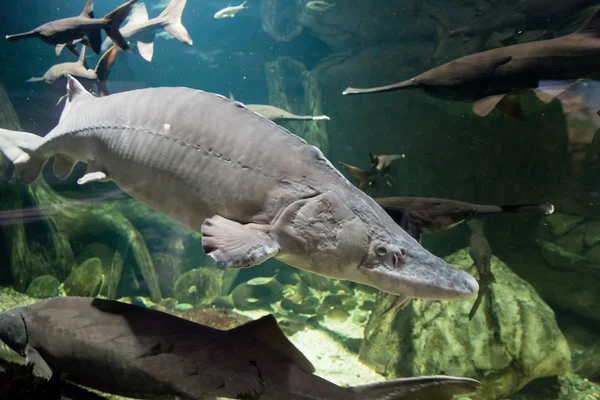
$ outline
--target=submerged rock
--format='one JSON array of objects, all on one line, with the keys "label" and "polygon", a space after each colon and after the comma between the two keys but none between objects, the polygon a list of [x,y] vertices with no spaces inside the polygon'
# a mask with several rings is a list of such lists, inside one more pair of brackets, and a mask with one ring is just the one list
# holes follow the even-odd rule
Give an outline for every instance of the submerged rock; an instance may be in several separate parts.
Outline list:
[{"label": "submerged rock", "polygon": [[[479,310],[470,322],[468,315],[474,300],[449,302],[415,301],[401,312],[381,314],[392,300],[389,296],[380,296],[365,332],[365,338],[360,353],[361,360],[390,378],[395,377],[441,374],[471,377],[483,381],[483,386],[473,399],[497,399],[515,393],[533,379],[565,373],[570,363],[570,351],[566,340],[556,323],[554,313],[529,284],[521,279],[497,258],[492,257],[492,270],[497,280],[491,287],[490,295],[485,297]],[[446,258],[450,264],[473,273],[472,262],[466,248]]]},{"label": "submerged rock", "polygon": [[282,297],[283,286],[273,277],[259,277],[240,284],[233,289],[231,296],[236,308],[241,310],[266,309],[270,309],[271,304],[279,301]]},{"label": "submerged rock", "polygon": [[159,252],[151,255],[155,269],[161,294],[165,297],[174,297],[174,291],[175,283],[181,275],[180,268],[180,261],[173,255],[166,253]]},{"label": "submerged rock", "polygon": [[43,299],[57,296],[59,291],[58,292],[58,288],[60,284],[59,280],[55,277],[51,275],[44,275],[34,279],[30,284],[26,292],[27,295],[38,299]]},{"label": "submerged rock", "polygon": [[222,271],[212,268],[203,267],[198,269],[191,270],[180,276],[175,283],[174,292],[174,297],[180,302],[185,303],[189,303],[194,305],[201,304],[205,305],[209,304],[220,295],[221,291]]},{"label": "submerged rock", "polygon": [[64,291],[69,296],[93,296],[97,294],[103,279],[103,269],[101,260],[98,258],[90,258],[74,269],[71,274],[64,283]]}]

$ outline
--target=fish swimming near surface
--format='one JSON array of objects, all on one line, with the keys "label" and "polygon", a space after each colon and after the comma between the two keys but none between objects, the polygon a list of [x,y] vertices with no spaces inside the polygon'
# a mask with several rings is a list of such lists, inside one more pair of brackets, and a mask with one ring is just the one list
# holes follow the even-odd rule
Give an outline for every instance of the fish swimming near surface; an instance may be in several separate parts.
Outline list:
[{"label": "fish swimming near surface", "polygon": [[406,81],[390,85],[365,89],[347,88],[342,94],[347,95],[366,94],[411,89],[422,89],[433,96],[458,101],[474,101],[474,112],[481,116],[486,116],[495,108],[515,118],[522,119],[523,113],[518,96],[523,90],[534,89],[539,99],[549,104],[561,91],[545,91],[537,89],[540,81],[559,80],[575,80],[594,76],[597,72],[597,66],[600,61],[600,9],[577,31],[561,38],[519,44],[477,53],[463,57],[434,68]]},{"label": "fish swimming near surface", "polygon": [[307,8],[316,11],[323,12],[331,9],[335,7],[336,3],[329,3],[325,1],[315,0],[317,1],[309,1],[306,5]]},{"label": "fish swimming near surface", "polygon": [[503,213],[537,213],[550,216],[554,211],[554,206],[548,203],[540,204],[512,205],[484,205],[468,203],[449,199],[417,197],[384,197],[386,198],[373,198],[401,227],[417,240],[420,241],[422,233],[429,233],[445,231],[460,224],[470,217],[477,215],[485,215]]},{"label": "fish swimming near surface", "polygon": [[101,95],[107,95],[108,91],[106,87],[106,81],[116,60],[119,47],[114,44],[100,59],[95,69],[88,69],[85,63],[85,59],[86,47],[83,45],[78,62],[69,62],[57,64],[46,71],[42,77],[33,77],[27,80],[27,82],[45,82],[50,84],[63,77],[70,75],[86,79],[97,81],[99,86]]},{"label": "fish swimming near surface", "polygon": [[65,46],[72,46],[80,40],[86,37],[95,53],[99,55],[101,48],[101,29],[104,29],[109,37],[123,50],[128,51],[129,46],[124,38],[119,31],[119,27],[128,15],[134,4],[139,0],[131,0],[117,8],[100,19],[95,19],[93,14],[94,0],[88,0],[83,11],[79,16],[61,19],[46,23],[29,32],[5,36],[10,41],[33,37],[37,37],[49,44],[56,46],[56,54],[59,55]]},{"label": "fish swimming near surface", "polygon": [[[125,39],[129,42],[136,42],[139,54],[146,60],[150,62],[152,59],[154,51],[154,41],[157,30],[164,30],[181,42],[193,46],[193,41],[183,24],[181,19],[187,0],[172,0],[161,14],[157,18],[149,19],[145,4],[143,3],[138,4],[133,10],[126,25],[121,28],[120,32]],[[112,42],[109,36],[102,44],[102,49],[105,50],[109,48]]]},{"label": "fish swimming near surface", "polygon": [[[296,115],[280,108],[273,106],[269,105],[257,104],[242,104],[247,108],[256,112],[264,117],[273,121],[282,120],[311,120],[315,121],[324,120],[331,120],[327,115],[319,115],[315,116],[307,115]],[[230,93],[230,100],[235,100],[233,95],[234,94]]]},{"label": "fish swimming near surface", "polygon": [[472,319],[479,307],[483,298],[490,290],[490,285],[495,282],[495,278],[491,270],[491,263],[492,251],[483,229],[483,221],[475,219],[470,219],[466,222],[471,231],[469,254],[476,266],[479,274],[479,278],[480,290],[473,306],[469,314],[469,319]]},{"label": "fish swimming near surface", "polygon": [[244,1],[244,2],[237,6],[230,6],[225,8],[218,11],[214,14],[214,19],[232,18],[236,16],[236,14],[243,10],[244,9],[249,8],[246,6],[247,2],[248,1]]},{"label": "fish swimming near surface", "polygon": [[108,393],[135,398],[160,398],[175,396],[186,399],[208,400],[220,397],[240,399],[281,400],[308,400],[312,399],[333,400],[406,400],[420,398],[431,400],[450,400],[456,395],[475,391],[480,384],[473,379],[442,376],[435,376],[401,379],[355,387],[340,387],[314,374],[314,367],[286,337],[279,327],[274,317],[270,315],[229,330],[218,330],[159,311],[116,301],[81,297],[63,297],[39,301],[29,306],[17,308],[0,313],[0,339],[33,364],[33,374],[48,379],[55,375],[64,374],[69,381]]},{"label": "fish swimming near surface", "polygon": [[272,257],[298,268],[329,277],[363,283],[393,294],[404,293],[417,298],[450,299],[469,297],[478,291],[476,279],[431,254],[395,223],[372,199],[349,182],[323,155],[318,149],[269,120],[225,97],[187,88],[152,88],[119,93],[104,97],[95,97],[86,91],[76,79],[69,76],[67,80],[67,100],[58,124],[45,138],[22,132],[0,130],[0,150],[15,164],[21,180],[26,183],[35,181],[48,158],[55,157],[54,173],[62,178],[68,177],[77,161],[88,162],[88,171],[77,183],[113,181],[134,198],[201,233],[204,251],[220,264],[227,267],[251,267]]}]

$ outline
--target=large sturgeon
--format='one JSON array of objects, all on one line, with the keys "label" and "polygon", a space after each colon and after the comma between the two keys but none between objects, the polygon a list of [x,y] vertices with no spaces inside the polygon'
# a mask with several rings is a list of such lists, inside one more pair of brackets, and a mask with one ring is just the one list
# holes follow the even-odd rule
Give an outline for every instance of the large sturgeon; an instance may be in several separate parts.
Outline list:
[{"label": "large sturgeon", "polygon": [[320,150],[260,115],[225,97],[187,88],[155,88],[136,90],[98,98],[85,91],[78,81],[68,76],[67,100],[58,125],[44,138],[21,132],[0,130],[0,150],[16,165],[23,182],[34,182],[48,158],[55,156],[54,172],[65,179],[78,161],[88,162],[88,172],[78,183],[112,180],[133,197],[202,234],[203,248],[214,260],[227,267],[249,267],[273,257],[292,266],[329,277],[366,284],[392,294],[431,299],[452,299],[470,296],[478,291],[478,283],[468,274],[458,270],[430,253],[395,223],[375,201],[350,183],[324,156]]}]

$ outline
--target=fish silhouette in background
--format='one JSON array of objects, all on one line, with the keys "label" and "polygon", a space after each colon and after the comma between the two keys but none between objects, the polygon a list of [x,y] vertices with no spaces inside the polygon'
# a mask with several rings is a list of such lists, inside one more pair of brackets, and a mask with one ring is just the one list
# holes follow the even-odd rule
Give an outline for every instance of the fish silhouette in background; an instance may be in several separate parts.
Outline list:
[{"label": "fish silhouette in background", "polygon": [[431,400],[451,400],[453,396],[475,391],[481,384],[473,379],[444,376],[435,376],[401,379],[355,387],[340,387],[314,374],[314,368],[310,361],[285,337],[272,314],[226,331],[215,329],[155,310],[110,300],[79,297],[60,297],[39,301],[27,307],[17,308],[0,313],[0,339],[32,364],[34,375],[48,379],[63,372],[69,381],[108,393],[137,398],[158,398],[164,396],[176,396],[187,399],[213,399],[219,397],[245,399],[278,400],[342,399],[353,400],[406,400],[420,398]]},{"label": "fish silhouette in background", "polygon": [[384,197],[386,198],[373,198],[401,227],[417,240],[420,241],[423,233],[441,232],[452,228],[469,218],[476,215],[485,215],[503,213],[537,213],[550,216],[554,211],[554,206],[548,203],[540,204],[510,205],[487,205],[475,204],[448,199],[419,197]]},{"label": "fish silhouette in background", "polygon": [[306,4],[306,8],[319,12],[322,12],[327,11],[335,7],[337,3],[329,3],[325,1],[317,0],[313,1],[310,1]]},{"label": "fish silhouette in background", "polygon": [[[163,30],[171,35],[181,42],[193,46],[193,40],[182,23],[182,14],[188,0],[172,0],[157,18],[149,19],[147,10],[144,3],[138,4],[133,10],[126,24],[119,31],[128,42],[136,42],[138,51],[142,58],[151,63],[154,51],[154,42],[156,31]],[[112,43],[111,37],[107,37],[102,44],[102,50],[108,49]]]},{"label": "fish silhouette in background", "polygon": [[56,46],[56,54],[59,55],[65,46],[74,46],[77,42],[86,37],[95,53],[99,55],[101,48],[101,29],[104,29],[109,37],[123,50],[128,51],[129,46],[124,38],[119,31],[120,26],[138,0],[131,0],[117,8],[100,19],[95,19],[93,14],[94,0],[88,0],[82,13],[78,16],[61,19],[46,23],[28,32],[12,35],[7,35],[6,38],[10,41],[18,40],[26,38],[37,37],[49,44]]},{"label": "fish silhouette in background", "polygon": [[88,69],[85,62],[86,47],[83,45],[78,62],[69,62],[57,64],[46,71],[42,77],[33,77],[27,80],[27,82],[38,82],[42,81],[50,84],[62,77],[66,77],[68,74],[81,78],[93,80],[98,84],[100,95],[103,96],[109,94],[106,84],[108,77],[117,58],[117,54],[120,48],[114,44],[100,59],[95,69]]},{"label": "fish silhouette in background", "polygon": [[491,270],[491,263],[492,251],[483,229],[483,221],[476,219],[468,219],[467,224],[471,232],[469,253],[478,271],[480,290],[469,314],[469,319],[472,319],[479,307],[485,295],[491,292],[490,285],[495,282],[495,278]]},{"label": "fish silhouette in background", "polygon": [[397,160],[406,158],[404,154],[384,155],[378,155],[373,153],[369,153],[370,163],[371,164],[369,170],[364,170],[358,167],[346,163],[340,162],[340,164],[358,183],[358,187],[363,191],[368,188],[370,188],[374,194],[378,189],[381,181],[385,182],[388,186],[392,186],[394,180],[390,174],[392,163]]},{"label": "fish silhouette in background", "polygon": [[344,96],[412,89],[421,89],[434,96],[450,100],[474,102],[473,111],[480,116],[487,116],[492,110],[497,109],[517,119],[523,119],[524,115],[518,97],[525,89],[533,89],[540,100],[549,104],[564,88],[547,91],[538,89],[539,81],[564,80],[572,81],[596,76],[600,60],[600,9],[574,33],[559,38],[520,44],[494,49],[465,56],[429,70],[408,80],[385,86],[364,89],[348,88],[343,92]]}]

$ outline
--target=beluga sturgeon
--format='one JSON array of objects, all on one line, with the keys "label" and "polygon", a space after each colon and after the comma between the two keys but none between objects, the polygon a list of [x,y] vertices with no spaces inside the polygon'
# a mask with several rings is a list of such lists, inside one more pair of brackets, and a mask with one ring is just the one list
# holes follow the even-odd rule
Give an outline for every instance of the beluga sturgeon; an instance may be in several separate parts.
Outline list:
[{"label": "beluga sturgeon", "polygon": [[129,47],[127,42],[123,37],[119,31],[119,27],[128,15],[134,4],[139,0],[131,0],[122,5],[103,17],[95,20],[93,10],[94,4],[94,0],[88,0],[81,14],[77,16],[57,20],[49,22],[38,27],[31,31],[19,34],[7,35],[6,38],[10,41],[33,37],[38,37],[46,43],[56,46],[56,54],[59,55],[65,46],[73,50],[76,43],[87,37],[90,45],[96,54],[100,54],[101,44],[101,29],[104,29],[109,37],[123,50],[128,51]]},{"label": "beluga sturgeon", "polygon": [[431,69],[405,81],[385,86],[361,89],[349,87],[343,91],[343,95],[353,95],[413,89],[421,89],[434,96],[457,101],[474,101],[473,110],[480,116],[487,116],[492,110],[497,109],[517,119],[523,119],[523,113],[519,101],[519,94],[528,89],[535,89],[539,99],[548,103],[564,90],[560,88],[547,91],[537,89],[541,81],[572,81],[596,76],[600,59],[600,9],[574,33],[558,38],[514,45],[481,52],[462,57]]},{"label": "beluga sturgeon", "polygon": [[0,150],[14,163],[23,182],[34,182],[48,158],[55,157],[54,173],[62,178],[68,177],[77,161],[87,162],[88,170],[78,183],[112,180],[134,198],[201,233],[204,251],[222,266],[238,268],[253,266],[273,257],[289,265],[327,277],[362,283],[392,294],[439,300],[469,297],[479,290],[474,278],[430,253],[394,222],[374,200],[354,186],[327,160],[319,149],[267,119],[226,97],[188,88],[150,88],[119,93],[104,97],[93,97],[74,77],[68,76],[66,102],[58,124],[46,137],[0,129]]},{"label": "beluga sturgeon", "polygon": [[140,399],[179,398],[189,400],[212,400],[219,398],[274,400],[413,400],[418,398],[432,400],[451,400],[457,395],[475,391],[480,385],[477,380],[447,376],[431,376],[400,379],[354,387],[341,387],[314,374],[314,367],[286,337],[273,316],[269,315],[227,331],[218,330],[152,309],[103,299],[78,297],[57,297],[0,313],[0,339],[33,364],[33,374],[47,379],[63,373],[69,381],[109,393]]}]

